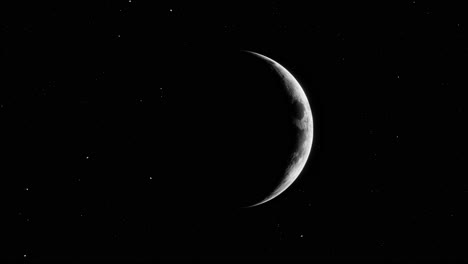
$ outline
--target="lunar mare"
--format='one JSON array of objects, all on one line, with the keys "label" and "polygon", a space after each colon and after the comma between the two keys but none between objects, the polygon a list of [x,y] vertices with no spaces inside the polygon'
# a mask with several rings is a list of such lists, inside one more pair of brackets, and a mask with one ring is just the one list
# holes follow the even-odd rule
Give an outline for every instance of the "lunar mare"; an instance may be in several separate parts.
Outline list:
[{"label": "lunar mare", "polygon": [[293,120],[294,124],[298,127],[301,132],[300,136],[301,138],[299,145],[295,152],[292,155],[290,163],[285,171],[285,175],[274,191],[261,201],[246,207],[254,207],[267,202],[278,196],[286,190],[298,177],[304,168],[311,151],[313,139],[313,123],[312,112],[306,94],[298,82],[290,72],[277,62],[263,55],[250,51],[246,51],[268,62],[270,65],[281,78],[288,93],[291,97],[291,103],[297,103],[303,108],[302,118]]}]

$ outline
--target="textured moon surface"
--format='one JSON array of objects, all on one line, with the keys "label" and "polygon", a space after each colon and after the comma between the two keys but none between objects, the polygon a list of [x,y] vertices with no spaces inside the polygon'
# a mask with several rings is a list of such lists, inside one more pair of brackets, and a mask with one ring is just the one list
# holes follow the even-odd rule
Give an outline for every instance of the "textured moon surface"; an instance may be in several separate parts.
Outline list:
[{"label": "textured moon surface", "polygon": [[285,191],[298,177],[304,168],[309,156],[312,147],[313,137],[313,120],[311,108],[305,93],[301,86],[291,73],[281,65],[275,61],[263,55],[253,52],[247,51],[250,53],[257,56],[270,64],[271,66],[281,78],[284,83],[284,86],[291,98],[292,102],[302,106],[303,111],[301,119],[294,120],[294,122],[301,132],[298,147],[292,155],[289,166],[286,169],[284,177],[278,186],[265,198],[259,202],[246,207],[253,207],[267,202],[273,199]]}]

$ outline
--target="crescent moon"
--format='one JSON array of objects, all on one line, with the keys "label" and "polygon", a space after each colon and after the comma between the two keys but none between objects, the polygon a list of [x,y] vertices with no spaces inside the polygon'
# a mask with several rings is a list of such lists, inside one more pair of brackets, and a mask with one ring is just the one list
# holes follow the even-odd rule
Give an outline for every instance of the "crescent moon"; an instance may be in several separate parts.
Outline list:
[{"label": "crescent moon", "polygon": [[304,112],[301,119],[294,120],[295,123],[302,132],[302,137],[299,146],[293,154],[291,158],[291,161],[285,172],[285,176],[280,183],[272,193],[258,203],[246,207],[254,207],[260,205],[269,201],[280,195],[282,193],[297,179],[305,166],[311,151],[313,139],[313,119],[310,104],[304,91],[299,83],[290,72],[277,62],[263,55],[249,51],[244,51],[254,55],[268,62],[270,65],[282,79],[285,87],[291,96],[293,101],[299,102],[304,107]]}]

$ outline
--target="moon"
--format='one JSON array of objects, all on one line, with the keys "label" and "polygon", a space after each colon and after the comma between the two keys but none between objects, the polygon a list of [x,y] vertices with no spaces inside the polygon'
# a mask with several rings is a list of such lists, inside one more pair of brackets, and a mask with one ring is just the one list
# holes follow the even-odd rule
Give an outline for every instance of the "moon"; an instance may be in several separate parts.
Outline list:
[{"label": "moon", "polygon": [[299,83],[292,74],[276,61],[258,53],[243,50],[215,52],[208,50],[204,50],[179,57],[174,64],[173,86],[181,89],[171,89],[171,98],[177,98],[178,103],[171,104],[167,111],[170,115],[165,124],[168,140],[164,165],[173,177],[167,177],[167,185],[174,186],[177,190],[170,200],[178,201],[187,207],[222,210],[255,207],[268,202],[281,194],[297,180],[306,165],[312,147],[313,135],[313,121],[311,108],[306,94]]},{"label": "moon", "polygon": [[283,82],[284,86],[291,98],[291,103],[299,104],[303,110],[302,118],[293,120],[294,123],[298,128],[300,132],[299,138],[300,136],[298,147],[291,157],[289,166],[286,169],[284,177],[278,186],[265,198],[259,202],[246,207],[254,207],[265,203],[275,198],[285,191],[298,177],[304,168],[311,151],[313,140],[313,119],[310,104],[304,91],[299,83],[290,72],[281,65],[272,59],[260,54],[250,51],[245,51],[265,61],[273,68],[280,77]]}]

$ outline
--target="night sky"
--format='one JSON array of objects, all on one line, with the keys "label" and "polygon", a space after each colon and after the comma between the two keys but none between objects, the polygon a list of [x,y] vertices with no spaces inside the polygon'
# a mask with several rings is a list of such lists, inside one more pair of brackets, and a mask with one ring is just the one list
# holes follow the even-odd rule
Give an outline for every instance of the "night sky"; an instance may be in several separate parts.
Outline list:
[{"label": "night sky", "polygon": [[[0,13],[0,149],[1,241],[0,261],[55,262],[198,260],[306,261],[468,259],[467,222],[468,181],[466,177],[467,148],[466,101],[465,91],[468,86],[468,18],[464,4],[432,4],[421,1],[393,1],[380,4],[329,1],[320,3],[313,1],[220,1],[213,3],[132,0],[128,1],[9,1],[1,4]],[[194,129],[204,132],[204,126],[186,122],[194,94],[206,94],[204,87],[214,80],[211,73],[217,66],[203,60],[204,56],[223,58],[223,54],[240,50],[250,50],[272,58],[290,71],[301,84],[311,105],[314,121],[314,142],[306,167],[293,185],[277,198],[261,206],[246,209],[199,205],[193,185],[204,174],[186,165],[190,154],[209,158],[223,154],[188,148],[197,139],[191,136]],[[209,168],[229,177],[230,168],[208,164]],[[214,106],[210,114],[222,118],[223,113]],[[267,156],[259,150],[259,160]],[[242,168],[241,152],[237,165]]]}]

